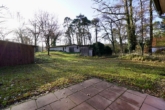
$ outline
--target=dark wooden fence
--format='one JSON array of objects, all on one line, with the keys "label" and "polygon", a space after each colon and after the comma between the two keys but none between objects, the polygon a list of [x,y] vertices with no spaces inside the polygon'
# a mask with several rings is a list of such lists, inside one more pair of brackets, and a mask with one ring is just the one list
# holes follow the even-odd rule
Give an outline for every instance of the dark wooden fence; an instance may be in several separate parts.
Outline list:
[{"label": "dark wooden fence", "polygon": [[30,45],[28,45],[16,43],[4,41],[0,41],[0,67],[7,66],[12,66],[25,64],[29,64],[34,63],[34,46]]}]

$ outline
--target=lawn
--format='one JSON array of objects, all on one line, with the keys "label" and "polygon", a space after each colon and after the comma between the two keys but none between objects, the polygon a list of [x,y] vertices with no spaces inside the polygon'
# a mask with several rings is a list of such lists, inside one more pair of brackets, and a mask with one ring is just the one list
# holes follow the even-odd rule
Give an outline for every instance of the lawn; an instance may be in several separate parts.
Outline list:
[{"label": "lawn", "polygon": [[107,57],[83,57],[76,54],[70,54],[59,52],[51,52],[49,57],[46,52],[44,53],[36,53],[36,60],[35,64],[26,65],[22,65],[11,67],[4,67],[0,68],[0,108],[28,98],[31,98],[40,94],[56,90],[57,89],[63,88],[73,84],[81,82],[92,77],[97,77],[116,84],[124,86],[128,88],[133,89],[153,95],[165,98],[165,62],[155,62],[149,61],[145,62],[137,61],[121,60],[117,58]]}]

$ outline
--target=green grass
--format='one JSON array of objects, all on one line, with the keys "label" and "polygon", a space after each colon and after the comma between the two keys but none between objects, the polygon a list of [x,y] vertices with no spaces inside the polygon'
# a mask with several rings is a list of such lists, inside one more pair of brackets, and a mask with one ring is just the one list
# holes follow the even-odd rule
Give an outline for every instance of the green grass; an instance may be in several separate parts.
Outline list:
[{"label": "green grass", "polygon": [[18,101],[25,99],[50,91],[57,89],[66,87],[72,84],[78,83],[90,78],[95,77],[103,79],[110,82],[130,88],[145,92],[153,95],[161,97],[165,97],[165,82],[165,73],[164,71],[165,63],[161,62],[146,61],[146,62],[137,61],[121,60],[115,57],[114,58],[104,57],[82,57],[77,54],[70,54],[59,52],[51,52],[49,57],[46,52],[44,53],[36,53],[36,60],[35,64],[26,65],[22,65],[11,67],[4,67],[0,68],[0,108]]}]

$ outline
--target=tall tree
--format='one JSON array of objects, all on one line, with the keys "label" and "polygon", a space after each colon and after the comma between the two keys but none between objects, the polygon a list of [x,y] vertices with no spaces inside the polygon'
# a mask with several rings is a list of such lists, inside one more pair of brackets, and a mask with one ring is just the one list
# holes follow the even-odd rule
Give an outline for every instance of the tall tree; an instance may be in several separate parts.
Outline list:
[{"label": "tall tree", "polygon": [[34,45],[37,46],[37,42],[38,42],[41,31],[41,24],[39,23],[39,19],[36,17],[38,17],[36,13],[34,16],[34,19],[29,20],[30,27],[27,28],[31,34],[34,40]]},{"label": "tall tree", "polygon": [[94,18],[91,22],[93,25],[95,29],[95,34],[96,44],[98,41],[98,33],[99,21],[100,21],[99,18]]},{"label": "tall tree", "polygon": [[[128,40],[128,47],[131,53],[132,50],[135,50],[136,44],[135,28],[135,24],[133,18],[134,14],[133,13],[133,6],[132,4],[133,0],[124,0],[119,3],[120,4],[114,4],[113,2],[113,6],[111,5],[112,3],[106,3],[106,1],[102,0],[92,0],[94,1],[99,4],[100,4],[100,7],[98,8],[94,8],[94,9],[103,14],[111,15],[115,15],[120,16],[124,15],[126,17],[124,18],[126,21],[127,34],[128,38],[127,36]],[[119,8],[124,11],[119,12],[121,11],[115,11],[117,12],[111,11],[117,9]],[[123,18],[119,19],[122,20],[123,20]]]},{"label": "tall tree", "polygon": [[69,43],[70,46],[72,43],[72,36],[71,38],[72,33],[71,20],[72,22],[71,18],[67,17],[64,18],[64,23],[63,23],[65,30],[66,38],[68,39]]},{"label": "tall tree", "polygon": [[41,27],[41,31],[42,29],[41,33],[45,39],[46,46],[48,51],[48,55],[51,55],[49,54],[50,46],[50,41],[51,37],[54,37],[55,35],[56,30],[57,30],[59,29],[58,20],[59,19],[55,18],[55,15],[53,15],[47,12],[41,11],[40,11],[38,15],[39,20],[39,24]]},{"label": "tall tree", "polygon": [[149,50],[151,56],[152,54],[152,49],[153,35],[153,23],[152,25],[153,19],[153,12],[152,5],[153,7],[153,2],[154,1],[150,0],[149,6],[150,20],[150,37]]}]

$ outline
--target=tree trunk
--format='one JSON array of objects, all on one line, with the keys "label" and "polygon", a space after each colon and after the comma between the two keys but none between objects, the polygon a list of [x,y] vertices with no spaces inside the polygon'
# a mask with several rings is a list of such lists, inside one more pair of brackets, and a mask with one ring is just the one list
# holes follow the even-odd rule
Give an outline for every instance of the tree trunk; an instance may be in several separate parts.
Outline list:
[{"label": "tree trunk", "polygon": [[152,49],[153,35],[153,24],[152,26],[153,16],[152,5],[153,1],[151,0],[150,1],[150,7],[149,5],[150,9],[150,39],[149,52],[151,56],[152,54]]},{"label": "tree trunk", "polygon": [[47,37],[47,45],[48,51],[48,55],[50,55],[49,52],[50,47],[49,40],[49,34]]},{"label": "tree trunk", "polygon": [[142,0],[140,0],[141,13],[141,28],[142,26],[141,33],[142,40],[141,43],[141,54],[143,57],[144,49],[144,44],[143,31],[143,11],[142,13],[143,9],[143,5]]},{"label": "tree trunk", "polygon": [[112,38],[111,37],[112,40],[111,41],[113,49],[113,52],[116,54],[114,41],[114,36],[113,31],[112,20],[110,23],[111,34]]},{"label": "tree trunk", "polygon": [[126,15],[127,27],[127,31],[128,41],[128,45],[129,53],[131,53],[132,49],[132,41],[131,36],[132,38],[131,33],[130,20],[130,16],[128,6],[128,0],[125,0],[125,9]]},{"label": "tree trunk", "polygon": [[95,27],[95,31],[96,37],[96,44],[98,42],[97,39],[97,27]]},{"label": "tree trunk", "polygon": [[130,15],[130,20],[131,34],[131,38],[132,42],[131,40],[132,46],[131,50],[135,50],[136,48],[136,41],[135,30],[135,26],[133,18],[133,8],[132,4],[133,0],[129,0],[130,4],[129,3]]}]

